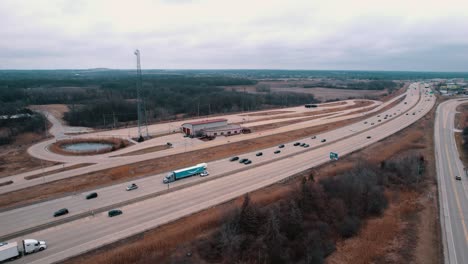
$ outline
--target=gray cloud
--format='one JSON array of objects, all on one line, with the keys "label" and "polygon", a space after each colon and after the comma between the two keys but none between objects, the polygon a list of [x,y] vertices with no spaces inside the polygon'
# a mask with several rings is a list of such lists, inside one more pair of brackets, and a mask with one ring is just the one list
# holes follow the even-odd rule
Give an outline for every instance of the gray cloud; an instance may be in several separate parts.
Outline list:
[{"label": "gray cloud", "polygon": [[312,69],[389,70],[413,70],[468,71],[468,10],[456,5],[452,10],[424,10],[413,14],[405,8],[405,2],[396,2],[394,11],[376,6],[369,7],[375,12],[363,11],[361,6],[350,6],[331,15],[332,6],[298,0],[295,5],[274,1],[260,10],[261,5],[255,1],[240,1],[237,7],[232,2],[194,1],[135,1],[135,5],[142,9],[140,15],[130,6],[119,6],[118,2],[115,9],[86,0],[77,1],[57,0],[44,7],[21,1],[0,1],[0,24],[4,25],[0,30],[0,69],[93,68],[98,67],[121,68],[134,68],[133,50],[138,47],[142,53],[142,67],[147,68],[232,68]]}]

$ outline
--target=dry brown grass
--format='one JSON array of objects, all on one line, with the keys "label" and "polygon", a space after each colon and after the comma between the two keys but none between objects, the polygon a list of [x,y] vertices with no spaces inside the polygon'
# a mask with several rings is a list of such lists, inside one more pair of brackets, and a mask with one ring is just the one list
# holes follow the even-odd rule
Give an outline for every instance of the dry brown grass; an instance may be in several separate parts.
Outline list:
[{"label": "dry brown grass", "polygon": [[9,180],[11,181],[0,182],[0,186],[4,186],[9,185],[13,183],[13,181]]},{"label": "dry brown grass", "polygon": [[[106,153],[117,150],[132,144],[128,141],[120,138],[74,138],[72,139],[67,139],[58,141],[50,145],[48,148],[51,151],[63,155],[81,156],[88,155],[94,155]],[[63,148],[66,145],[73,144],[77,143],[96,143],[111,144],[112,147],[95,151],[82,152],[78,152],[68,151]]]},{"label": "dry brown grass", "polygon": [[268,116],[282,114],[287,113],[291,113],[295,111],[283,111],[277,110],[279,111],[271,111],[258,113],[248,114],[243,114],[239,116]]},{"label": "dry brown grass", "polygon": [[22,173],[38,169],[55,165],[60,163],[54,162],[46,161],[38,159],[32,157],[27,153],[27,149],[32,145],[38,142],[44,138],[43,134],[28,133],[24,133],[26,134],[19,135],[13,143],[9,145],[3,146],[0,149],[0,178]]},{"label": "dry brown grass", "polygon": [[74,169],[89,166],[94,164],[92,163],[81,163],[83,164],[78,164],[68,167],[46,172],[33,175],[24,177],[27,180],[35,179],[38,178],[43,177],[57,173]]},{"label": "dry brown grass", "polygon": [[274,129],[285,126],[302,122],[313,120],[332,115],[333,114],[328,114],[324,115],[318,116],[313,117],[303,118],[278,122],[261,125],[253,126],[247,128],[251,129],[254,132],[264,131],[267,130]]},{"label": "dry brown grass", "polygon": [[160,145],[147,148],[123,154],[115,156],[113,157],[129,156],[138,155],[155,152],[163,150],[170,148],[171,147],[166,144],[164,145]]}]

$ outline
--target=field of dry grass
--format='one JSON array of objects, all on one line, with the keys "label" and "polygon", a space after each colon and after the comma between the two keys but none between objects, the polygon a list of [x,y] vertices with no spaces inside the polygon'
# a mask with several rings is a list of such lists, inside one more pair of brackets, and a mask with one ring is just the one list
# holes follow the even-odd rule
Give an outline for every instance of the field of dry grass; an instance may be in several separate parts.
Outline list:
[{"label": "field of dry grass", "polygon": [[55,165],[60,163],[54,162],[46,161],[38,159],[32,157],[27,153],[27,149],[33,144],[37,143],[45,137],[34,133],[24,133],[26,134],[19,135],[13,143],[9,145],[3,146],[0,149],[0,178],[12,175],[26,172]]},{"label": "field of dry grass", "polygon": [[[354,167],[364,160],[377,164],[391,157],[415,153],[424,155],[427,162],[426,172],[427,176],[423,189],[417,191],[405,190],[400,191],[388,190],[386,194],[390,201],[390,205],[382,217],[368,219],[358,235],[351,239],[340,241],[336,251],[326,259],[327,263],[339,264],[344,263],[440,263],[442,259],[437,204],[437,191],[435,177],[435,166],[433,152],[433,110],[430,114],[408,128],[363,150],[354,153],[339,160],[339,162],[329,163],[300,174],[306,175],[312,172],[317,179],[334,175]],[[169,262],[168,255],[177,250],[184,254],[190,249],[184,245],[190,242],[207,236],[218,228],[222,216],[240,204],[241,198],[233,201],[217,206],[164,226],[158,228],[119,244],[114,244],[68,261],[67,264],[83,263],[91,261],[95,263],[125,263],[130,262],[147,263],[156,261],[160,263]],[[271,204],[280,200],[291,192],[299,182],[300,177],[290,181],[276,184],[251,193],[250,197],[253,201],[265,204]],[[420,130],[428,132],[422,134]]]},{"label": "field of dry grass", "polygon": [[166,144],[164,145],[160,145],[152,147],[146,148],[140,150],[129,152],[124,154],[118,155],[116,156],[129,156],[138,155],[155,152],[163,150],[170,148],[171,147]]},{"label": "field of dry grass", "polygon": [[57,173],[74,169],[88,166],[94,164],[92,163],[81,163],[83,164],[78,164],[71,166],[62,168],[55,170],[50,171],[37,174],[25,177],[23,177],[27,180],[35,179],[37,178],[44,177]]}]

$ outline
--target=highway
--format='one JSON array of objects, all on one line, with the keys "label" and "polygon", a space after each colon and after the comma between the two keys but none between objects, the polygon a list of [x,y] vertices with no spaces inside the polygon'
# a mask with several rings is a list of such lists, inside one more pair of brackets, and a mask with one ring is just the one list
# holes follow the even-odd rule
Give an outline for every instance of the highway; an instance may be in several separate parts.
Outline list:
[{"label": "highway", "polygon": [[[289,143],[281,154],[286,155],[286,149],[299,152],[298,154],[246,170],[195,185],[122,207],[124,214],[113,218],[108,218],[106,213],[101,213],[43,230],[10,240],[17,241],[25,237],[47,240],[49,248],[45,251],[22,258],[16,263],[53,263],[103,245],[175,220],[179,218],[229,200],[251,191],[264,187],[312,167],[322,164],[329,161],[328,153],[332,151],[337,152],[342,156],[367,146],[393,134],[410,125],[430,111],[435,103],[435,98],[421,93],[422,97],[419,101],[419,94],[416,90],[407,100],[417,100],[417,105],[406,113],[400,109],[401,114],[398,114],[399,105],[386,112],[398,115],[384,122],[378,122],[381,117],[372,117],[367,120],[346,127],[349,131],[364,128],[360,133],[353,132],[346,137],[334,131],[327,132],[327,143],[311,151],[302,152],[294,149]],[[152,186],[143,185],[141,189],[157,188],[157,183]],[[320,144],[310,139],[311,147]],[[123,190],[113,196],[117,197],[125,192]],[[318,134],[316,141],[324,137]],[[236,163],[230,166],[244,166]],[[272,157],[265,155],[266,160]],[[0,216],[3,224],[3,216]]]},{"label": "highway", "polygon": [[[468,263],[468,178],[465,174],[463,164],[459,158],[459,154],[454,136],[454,119],[456,112],[456,107],[461,104],[468,102],[465,100],[450,100],[442,103],[437,108],[434,132],[435,153],[438,181],[440,216],[444,254],[444,262],[447,264],[463,264]],[[461,181],[456,180],[454,176],[461,176]]]},{"label": "highway", "polygon": [[[64,167],[75,165],[79,163],[97,163],[97,164],[56,173],[43,177],[27,180],[23,177],[43,172],[40,170],[2,178],[1,181],[13,181],[12,185],[0,186],[0,193],[4,193],[29,187],[36,185],[84,174],[150,159],[172,155],[189,151],[193,151],[226,144],[295,130],[307,127],[321,125],[366,115],[365,113],[351,113],[358,110],[365,110],[377,106],[366,113],[370,113],[377,111],[406,95],[404,94],[382,104],[379,102],[373,105],[335,112],[332,116],[326,116],[312,120],[297,123],[278,128],[255,133],[238,135],[231,137],[218,137],[212,141],[206,142],[196,139],[190,139],[184,138],[179,134],[174,134],[169,136],[152,139],[138,145],[130,147],[114,152],[100,155],[86,156],[64,156],[49,152],[47,147],[52,141],[45,141],[31,147],[28,152],[39,158],[59,161],[63,158],[67,162]],[[173,148],[160,151],[137,155],[121,157],[114,157],[117,155],[138,149],[152,146],[156,142],[160,142],[155,145],[162,145],[172,141]],[[305,108],[303,107],[297,112],[303,112]],[[333,107],[327,107],[327,109],[333,109]],[[53,166],[57,168],[61,166]]]},{"label": "highway", "polygon": [[[0,212],[0,218],[3,224],[0,228],[0,238],[8,238],[18,232],[43,225],[58,219],[53,217],[54,212],[61,208],[68,208],[70,212],[67,216],[60,217],[58,220],[74,218],[78,215],[89,214],[102,208],[107,208],[111,205],[165,191],[169,188],[179,187],[203,180],[205,181],[217,176],[233,173],[278,160],[286,156],[303,152],[310,152],[315,156],[324,156],[323,152],[317,152],[322,145],[332,143],[361,132],[366,131],[377,125],[394,119],[397,115],[401,115],[412,107],[418,102],[419,94],[410,92],[407,99],[389,110],[363,121],[317,135],[315,139],[306,138],[291,142],[287,142],[285,148],[273,147],[243,154],[239,158],[248,158],[254,162],[250,165],[245,165],[225,159],[209,162],[208,169],[210,176],[205,178],[193,177],[172,183],[168,186],[161,182],[167,172],[131,181],[137,184],[140,188],[131,192],[124,191],[129,182],[92,190],[100,195],[97,199],[86,200],[85,196],[91,191],[18,208],[11,210]],[[310,148],[295,147],[293,142],[299,142],[309,144]],[[281,154],[274,154],[274,150],[281,150]],[[364,137],[367,141],[374,142],[372,138],[367,140],[367,133]],[[259,158],[255,155],[259,152],[264,153]],[[27,217],[34,214],[34,218]],[[388,119],[383,118],[388,114]],[[326,139],[325,143],[320,141]]]}]

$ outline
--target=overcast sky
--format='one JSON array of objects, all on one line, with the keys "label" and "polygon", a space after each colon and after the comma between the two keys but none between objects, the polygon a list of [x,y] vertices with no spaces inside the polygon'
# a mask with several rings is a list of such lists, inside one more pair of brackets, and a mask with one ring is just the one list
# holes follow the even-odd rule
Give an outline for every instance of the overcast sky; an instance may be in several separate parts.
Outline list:
[{"label": "overcast sky", "polygon": [[456,71],[468,71],[468,0],[228,0],[150,0],[146,1],[92,0],[0,0],[0,69],[28,69],[135,68],[134,49],[140,48],[143,69],[306,69]]}]

